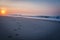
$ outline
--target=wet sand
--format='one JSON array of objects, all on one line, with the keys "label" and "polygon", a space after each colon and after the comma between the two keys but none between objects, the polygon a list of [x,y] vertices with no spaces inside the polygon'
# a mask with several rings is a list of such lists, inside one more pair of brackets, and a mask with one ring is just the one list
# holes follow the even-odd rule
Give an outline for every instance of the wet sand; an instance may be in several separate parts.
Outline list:
[{"label": "wet sand", "polygon": [[18,17],[14,17],[2,16],[4,17],[0,16],[0,40],[60,40],[60,21],[52,21],[46,20],[34,19],[28,18]]}]

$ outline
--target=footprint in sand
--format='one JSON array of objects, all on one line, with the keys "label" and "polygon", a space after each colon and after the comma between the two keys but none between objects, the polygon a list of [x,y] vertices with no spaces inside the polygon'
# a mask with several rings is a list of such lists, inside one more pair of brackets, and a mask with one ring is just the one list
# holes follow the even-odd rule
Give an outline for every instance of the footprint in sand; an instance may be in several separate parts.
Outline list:
[{"label": "footprint in sand", "polygon": [[16,36],[19,36],[19,34],[16,34]]},{"label": "footprint in sand", "polygon": [[9,34],[8,38],[12,38],[11,34],[10,36]]}]

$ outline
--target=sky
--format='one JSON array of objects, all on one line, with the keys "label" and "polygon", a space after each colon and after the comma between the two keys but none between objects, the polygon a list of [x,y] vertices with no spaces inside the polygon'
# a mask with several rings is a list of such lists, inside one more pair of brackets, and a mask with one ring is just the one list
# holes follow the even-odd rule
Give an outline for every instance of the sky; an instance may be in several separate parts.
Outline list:
[{"label": "sky", "polygon": [[60,4],[59,6],[60,2],[59,0],[0,0],[0,8],[3,7],[7,9],[7,13],[10,14],[17,14],[21,15],[19,14],[24,15],[35,16],[39,15],[37,16],[55,16],[59,15],[60,17],[59,9],[60,11]]}]

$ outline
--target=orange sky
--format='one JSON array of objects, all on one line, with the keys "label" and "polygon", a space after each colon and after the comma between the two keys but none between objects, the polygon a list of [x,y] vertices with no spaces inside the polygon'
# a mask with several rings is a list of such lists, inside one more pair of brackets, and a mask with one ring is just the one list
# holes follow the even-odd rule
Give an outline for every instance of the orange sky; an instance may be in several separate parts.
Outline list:
[{"label": "orange sky", "polygon": [[17,14],[17,13],[21,14],[25,15],[23,14],[28,15],[54,15],[54,12],[55,14],[57,10],[55,6],[55,5],[44,3],[37,3],[25,2],[12,2],[5,0],[1,1],[0,2],[0,9],[2,7],[6,8],[8,14]]}]

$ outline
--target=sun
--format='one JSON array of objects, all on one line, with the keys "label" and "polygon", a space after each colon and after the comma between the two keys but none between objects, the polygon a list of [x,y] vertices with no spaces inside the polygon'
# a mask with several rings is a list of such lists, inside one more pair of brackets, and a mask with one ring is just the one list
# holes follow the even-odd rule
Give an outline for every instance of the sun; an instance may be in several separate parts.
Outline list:
[{"label": "sun", "polygon": [[3,15],[7,12],[5,10],[1,10],[1,12]]},{"label": "sun", "polygon": [[6,15],[6,10],[7,12],[6,8],[1,8],[1,15]]}]

